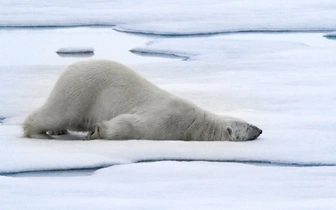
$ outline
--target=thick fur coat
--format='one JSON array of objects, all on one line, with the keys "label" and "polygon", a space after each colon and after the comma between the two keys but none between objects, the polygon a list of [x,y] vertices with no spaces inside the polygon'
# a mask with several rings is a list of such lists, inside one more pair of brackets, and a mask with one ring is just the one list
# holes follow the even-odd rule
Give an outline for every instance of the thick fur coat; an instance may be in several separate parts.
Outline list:
[{"label": "thick fur coat", "polygon": [[68,67],[60,77],[45,104],[27,117],[23,124],[24,136],[30,138],[53,138],[50,136],[64,134],[68,131],[88,131],[87,139],[108,139],[115,140],[138,139],[167,140],[189,140],[212,141],[218,140],[243,141],[256,139],[262,132],[259,128],[241,120],[223,116],[219,116],[204,110],[189,101],[175,96],[161,89],[148,81],[130,69],[116,62],[104,60],[78,62]]}]

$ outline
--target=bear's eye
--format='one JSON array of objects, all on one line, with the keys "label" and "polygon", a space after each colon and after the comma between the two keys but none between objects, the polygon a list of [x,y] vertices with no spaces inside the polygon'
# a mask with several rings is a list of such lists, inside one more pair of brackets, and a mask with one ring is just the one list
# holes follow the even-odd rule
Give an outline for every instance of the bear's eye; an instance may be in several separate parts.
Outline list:
[{"label": "bear's eye", "polygon": [[230,136],[232,136],[232,128],[231,127],[227,127],[226,129]]}]

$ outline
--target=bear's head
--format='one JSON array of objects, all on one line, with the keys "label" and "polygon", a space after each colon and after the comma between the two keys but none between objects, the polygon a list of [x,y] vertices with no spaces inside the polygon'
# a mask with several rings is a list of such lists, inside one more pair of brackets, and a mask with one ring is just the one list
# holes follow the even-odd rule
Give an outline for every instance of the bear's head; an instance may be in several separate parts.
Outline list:
[{"label": "bear's head", "polygon": [[241,120],[235,119],[230,119],[232,120],[229,120],[227,128],[226,126],[226,130],[228,133],[229,137],[231,141],[244,141],[253,140],[257,138],[262,134],[262,130],[255,126]]}]

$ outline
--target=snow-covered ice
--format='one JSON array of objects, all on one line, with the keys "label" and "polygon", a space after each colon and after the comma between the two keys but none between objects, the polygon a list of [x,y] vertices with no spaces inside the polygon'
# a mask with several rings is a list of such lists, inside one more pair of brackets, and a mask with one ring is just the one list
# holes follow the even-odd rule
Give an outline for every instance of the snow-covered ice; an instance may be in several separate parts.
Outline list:
[{"label": "snow-covered ice", "polygon": [[[157,62],[133,65],[138,72],[162,88],[189,100],[211,111],[221,114],[225,114],[245,119],[261,127],[264,131],[260,139],[256,141],[239,143],[233,142],[192,142],[112,141],[95,141],[91,142],[81,141],[44,141],[29,139],[19,139],[12,141],[11,136],[18,136],[22,133],[18,127],[13,127],[11,134],[7,126],[21,122],[24,114],[43,103],[58,75],[54,72],[61,72],[60,66],[53,71],[49,71],[49,82],[40,82],[38,87],[29,80],[21,81],[21,85],[26,83],[25,96],[18,92],[21,102],[16,99],[16,114],[12,105],[4,103],[3,116],[9,113],[15,117],[4,120],[4,124],[1,128],[6,136],[3,140],[7,146],[0,154],[2,159],[15,164],[2,164],[1,172],[10,172],[95,167],[147,160],[174,159],[187,160],[208,160],[273,163],[279,165],[301,165],[305,166],[336,165],[334,141],[335,131],[335,100],[332,96],[336,89],[333,79],[336,75],[332,70],[336,64],[333,47],[311,46],[307,43],[273,40],[237,40],[227,36],[168,39],[158,39],[145,46],[134,48],[144,51],[187,55],[191,58],[187,61],[173,60],[165,63]],[[38,81],[47,79],[46,75],[41,74],[41,68],[35,68],[35,73],[32,69],[29,74],[34,76]],[[36,159],[26,159],[24,153],[29,151],[30,145],[35,152]],[[92,157],[83,162],[75,156],[70,156],[78,150],[82,151],[80,155]],[[66,137],[84,139],[82,134]],[[46,154],[50,159],[47,165],[38,160],[46,160]],[[33,89],[35,97],[39,95],[38,100],[30,96]],[[19,152],[20,145],[24,145],[25,150]],[[318,53],[320,59],[311,59]],[[132,152],[124,153],[131,148],[135,148]],[[61,148],[60,152],[54,148]]]},{"label": "snow-covered ice", "polygon": [[[0,30],[0,45],[2,50],[0,52],[0,60],[1,66],[12,67],[21,65],[38,66],[44,65],[48,66],[63,65],[68,65],[78,60],[79,59],[70,57],[64,58],[59,56],[54,52],[61,47],[68,46],[89,46],[95,49],[94,58],[99,59],[112,59],[126,64],[147,63],[153,61],[164,61],[163,59],[147,57],[140,57],[127,52],[135,46],[143,45],[151,40],[151,39],[144,37],[122,34],[114,31],[110,28],[64,28],[38,29],[25,28],[13,30],[5,29]],[[109,45],[113,42],[113,46]]]},{"label": "snow-covered ice", "polygon": [[169,162],[164,162],[129,164],[121,165],[99,170],[89,176],[63,177],[0,177],[0,185],[1,209],[193,209],[291,209],[295,210],[302,209],[312,209],[317,210],[334,209],[336,193],[336,167],[304,168],[291,167],[287,168],[279,167],[270,167],[228,163],[188,162]]},{"label": "snow-covered ice", "polygon": [[167,35],[178,35],[211,34],[232,32],[239,31],[247,32],[252,31],[288,31],[309,31],[326,30],[328,31],[336,29],[336,14],[335,12],[336,4],[334,0],[297,0],[293,1],[263,0],[254,1],[244,0],[229,1],[215,0],[210,0],[205,3],[203,0],[195,0],[191,3],[187,1],[173,0],[168,1],[164,0],[143,0],[137,3],[130,0],[118,0],[110,1],[106,0],[96,1],[88,1],[78,0],[68,1],[56,0],[44,1],[40,0],[25,2],[19,0],[3,1],[0,6],[0,26],[5,27],[24,27],[31,26],[40,27],[47,26],[51,27],[64,26],[116,26],[117,30],[137,33]]},{"label": "snow-covered ice", "polygon": [[[136,4],[130,1],[30,1],[26,3],[15,0],[0,3],[0,75],[1,81],[0,96],[0,209],[177,209],[335,209],[336,145],[336,103],[335,40],[323,38],[332,35],[336,28],[336,5],[333,0],[263,1],[222,1],[218,0],[185,2],[175,0],[169,1],[142,1]],[[44,102],[61,72],[71,63],[84,58],[62,58],[54,52],[62,46],[92,46],[95,50],[93,58],[112,59],[128,65],[149,80],[165,90],[185,98],[210,111],[245,119],[263,129],[263,133],[258,140],[247,142],[199,142],[135,140],[127,141],[84,141],[84,133],[72,133],[51,141],[21,138],[20,124],[25,116]],[[296,33],[275,33],[291,31]],[[137,36],[144,33],[151,36]],[[316,33],[297,33],[302,31]]]}]

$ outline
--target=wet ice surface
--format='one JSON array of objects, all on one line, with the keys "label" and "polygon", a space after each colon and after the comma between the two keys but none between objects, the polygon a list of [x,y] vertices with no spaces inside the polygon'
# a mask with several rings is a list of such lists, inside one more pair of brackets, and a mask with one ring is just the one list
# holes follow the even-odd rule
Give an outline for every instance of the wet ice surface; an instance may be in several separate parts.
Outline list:
[{"label": "wet ice surface", "polygon": [[57,54],[60,55],[70,55],[91,54],[93,57],[94,52],[94,48],[90,47],[67,47],[65,48],[61,48],[56,51]]},{"label": "wet ice surface", "polygon": [[329,32],[331,33],[327,33],[323,36],[329,39],[336,39],[336,32]]},{"label": "wet ice surface", "polygon": [[[293,1],[282,3],[271,1],[212,1],[205,4],[201,1],[188,2],[170,1],[144,1],[140,4],[134,4],[127,1],[34,1],[27,4],[15,0],[0,3],[0,75],[2,87],[0,91],[0,209],[130,209],[270,209],[335,209],[336,160],[335,156],[336,116],[335,50],[336,41],[324,38],[333,36],[336,22],[335,4],[332,0],[314,1]],[[264,133],[256,141],[244,142],[196,142],[135,140],[127,141],[84,141],[85,133],[75,133],[52,140],[22,139],[20,125],[25,116],[44,102],[58,77],[67,65],[86,58],[60,57],[55,53],[60,47],[91,46],[96,50],[91,58],[115,60],[131,67],[146,78],[167,91],[185,98],[206,109],[216,113],[242,118],[262,128]],[[314,31],[319,33],[277,33],[286,31]],[[147,34],[140,36],[117,32],[117,30],[135,34]],[[68,27],[84,25],[92,27]],[[254,33],[259,31],[276,33]],[[104,28],[91,26],[110,26]]]}]

